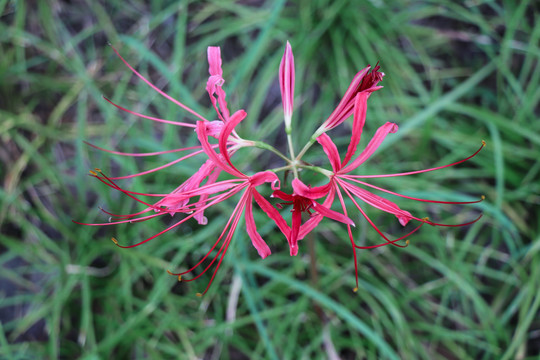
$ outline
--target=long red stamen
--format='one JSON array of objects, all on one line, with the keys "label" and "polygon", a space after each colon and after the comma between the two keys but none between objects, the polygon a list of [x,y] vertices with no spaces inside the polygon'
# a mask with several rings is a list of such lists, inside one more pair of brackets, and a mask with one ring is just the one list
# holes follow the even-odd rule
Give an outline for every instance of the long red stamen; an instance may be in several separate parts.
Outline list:
[{"label": "long red stamen", "polygon": [[482,144],[478,150],[474,153],[468,157],[459,161],[449,164],[437,167],[422,170],[400,173],[389,174],[371,175],[347,175],[348,177],[359,178],[375,178],[392,177],[412,175],[422,173],[433,171],[445,168],[454,166],[464,162],[476,156],[485,146],[485,141],[482,141]]},{"label": "long red stamen", "polygon": [[[193,281],[199,278],[210,269],[221,253],[221,257],[205,290],[202,294],[206,293],[210,286],[220,266],[222,260],[227,250],[232,237],[240,219],[242,212],[242,210],[245,206],[247,196],[249,189],[243,194],[228,220],[222,232],[219,237],[211,248],[199,262],[189,269],[179,273],[173,273],[169,271],[167,272],[172,275],[178,276],[179,280],[188,282]],[[190,279],[183,279],[182,276],[191,272],[202,264],[221,241],[221,240],[227,231],[227,235],[220,248],[209,264],[205,267],[201,273]]]},{"label": "long red stamen", "polygon": [[[392,245],[400,247],[405,247],[406,245],[405,246],[394,243],[398,240],[393,241],[389,240],[367,215],[362,208],[361,208],[347,188],[338,180],[337,182],[342,188],[352,201],[353,203],[362,214],[364,217],[377,232],[377,233],[387,241],[387,245]],[[412,232],[407,235],[407,236],[403,237],[402,236],[399,240],[401,240],[410,235]],[[357,247],[359,246],[354,245]]]},{"label": "long red stamen", "polygon": [[199,154],[204,153],[204,151],[203,150],[199,150],[184,156],[171,162],[165,164],[161,166],[148,170],[138,173],[124,176],[116,177],[111,177],[112,180],[126,179],[144,175],[158,171],[176,164],[184,160],[192,157]]},{"label": "long red stamen", "polygon": [[99,210],[108,215],[112,218],[116,218],[120,219],[125,218],[130,218],[138,216],[145,213],[153,210],[154,209],[148,208],[143,210],[136,213],[128,214],[116,214],[108,211],[100,207]]},{"label": "long red stamen", "polygon": [[[103,183],[110,187],[120,191],[127,195],[131,198],[145,205],[149,208],[135,214],[116,216],[120,218],[123,217],[127,218],[139,215],[150,210],[154,210],[160,213],[181,212],[187,212],[196,210],[196,207],[202,203],[206,203],[214,199],[207,199],[204,201],[186,205],[180,209],[167,209],[160,206],[159,202],[153,205],[143,201],[131,195],[132,192],[121,188],[108,177],[99,169],[95,170],[111,183],[105,181],[93,171],[91,171],[92,175],[97,178]],[[209,184],[196,189],[182,193],[182,196],[186,198],[190,198],[189,194],[195,192],[216,186],[216,184]],[[222,181],[220,184],[237,182],[243,180],[235,179]],[[155,196],[158,194],[140,194],[146,196]],[[160,194],[157,196],[168,196],[168,194]],[[217,199],[220,195],[213,197]],[[102,209],[102,211],[108,213],[108,212]]]},{"label": "long red stamen", "polygon": [[198,293],[197,296],[201,296],[205,294],[207,294],[206,293],[210,287],[220,267],[224,257],[227,251],[237,226],[240,219],[241,215],[242,212],[240,211],[235,219],[235,221],[232,225],[226,240],[225,241],[225,248],[222,253],[218,263],[214,271],[210,280],[205,289],[202,293]]},{"label": "long red stamen", "polygon": [[200,146],[196,146],[183,148],[164,151],[144,153],[130,153],[122,152],[106,149],[90,143],[86,141],[83,141],[85,144],[94,148],[108,153],[125,156],[136,157],[140,157],[160,155],[178,152],[190,150],[199,149],[202,147]]},{"label": "long red stamen", "polygon": [[[404,245],[396,244],[396,242],[400,241],[408,237],[421,228],[425,223],[426,222],[421,222],[418,226],[407,234],[400,237],[394,240],[391,240],[390,243],[397,246],[401,247],[405,247],[409,244],[409,240],[406,241],[406,245]],[[356,248],[361,249],[371,249],[389,245],[388,241],[387,243],[377,244],[378,245],[365,246],[361,246],[355,245]]]},{"label": "long red stamen", "polygon": [[396,196],[422,202],[434,203],[449,204],[472,204],[481,202],[485,200],[485,196],[482,195],[481,199],[473,201],[462,201],[464,202],[446,201],[432,200],[424,199],[408,196],[391,191],[371,184],[364,182],[347,175],[343,175],[339,178],[342,178],[379,190]]},{"label": "long red stamen", "polygon": [[[159,205],[163,199],[158,202],[150,207],[139,212],[131,214],[115,214],[101,208],[100,210],[109,215],[115,217],[119,219],[126,218],[132,218],[152,210],[158,211],[164,213],[169,213],[188,212],[196,210],[199,206],[207,203],[215,199],[224,194],[220,194],[208,198],[201,201],[201,200],[194,203],[187,204],[181,208],[176,209],[172,209]],[[118,186],[114,186],[104,181],[96,175],[92,175],[110,187],[123,192],[127,195],[135,193],[130,191],[121,189]],[[156,196],[165,197],[170,195],[168,194],[142,194],[140,195],[149,196]],[[238,182],[237,178],[230,180],[226,180],[219,183],[231,183]],[[210,184],[197,189],[192,190],[192,192],[203,189],[208,188],[215,184]],[[183,195],[187,195],[189,191],[183,193]],[[140,202],[149,205],[149,204],[139,201]]]},{"label": "long red stamen", "polygon": [[[103,178],[100,178],[95,172],[91,171],[92,175],[91,176],[98,179],[103,183],[112,188],[120,191],[127,195],[135,195],[153,197],[159,197],[178,200],[185,199],[189,198],[193,196],[199,196],[202,190],[203,191],[220,185],[238,183],[245,181],[244,179],[234,179],[226,180],[216,183],[205,185],[191,190],[185,191],[181,193],[171,193],[167,194],[163,193],[159,194],[143,193],[123,189],[110,179],[117,179],[115,178],[107,177],[100,171],[99,171],[110,183],[103,181]],[[224,191],[228,189],[222,190],[216,190],[216,192]],[[145,204],[145,202],[139,201]]]},{"label": "long red stamen", "polygon": [[[153,205],[143,201],[134,196],[128,191],[123,189],[119,186],[102,172],[99,168],[95,170],[100,173],[103,177],[99,176],[96,172],[92,171],[89,172],[93,175],[92,176],[98,179],[103,183],[110,187],[119,191],[120,191],[134,200],[147,206],[159,212],[160,208],[158,208]],[[142,194],[145,195],[149,195],[147,194]],[[106,179],[107,181],[103,180]]]},{"label": "long red stamen", "polygon": [[437,223],[430,221],[426,221],[426,223],[433,226],[450,227],[458,227],[467,226],[477,222],[478,221],[483,217],[483,214],[480,214],[477,218],[469,222],[457,224],[447,224]]},{"label": "long red stamen", "polygon": [[[135,195],[153,197],[163,197],[167,195],[169,194],[158,194],[142,193],[123,189],[118,185],[115,182],[111,181],[110,182],[103,180],[107,177],[100,177],[100,176],[96,174],[96,175],[93,174],[89,176],[96,178],[106,185],[114,189],[122,192],[127,195],[132,194],[130,195]],[[108,177],[107,180],[112,179]],[[136,198],[131,197],[135,200]],[[148,204],[144,202],[143,202],[141,203]],[[103,173],[100,174],[104,175]]]},{"label": "long red stamen", "polygon": [[[352,291],[357,292],[359,287],[358,276],[358,267],[357,260],[356,245],[353,238],[351,227],[348,223],[347,228],[353,252],[353,253],[355,272],[356,287]],[[337,186],[336,188],[341,205],[345,216],[349,217],[348,216],[345,204],[340,190]]]},{"label": "long red stamen", "polygon": [[232,196],[236,193],[241,190],[242,187],[236,188],[227,193],[228,196],[225,195],[218,199],[202,207],[193,213],[176,223],[163,230],[152,236],[136,244],[125,246],[119,245],[116,241],[116,245],[122,248],[131,248],[139,246],[167,232],[171,230],[185,222],[193,217],[197,214],[214,205],[222,201],[227,199]]},{"label": "long red stamen", "polygon": [[[226,237],[222,244],[217,253],[208,265],[204,269],[202,272],[190,279],[182,279],[187,282],[196,280],[202,276],[213,264],[218,257],[222,252],[225,247],[226,241],[231,230],[234,225],[236,220],[239,215],[239,207],[242,202],[241,200],[235,208],[232,213],[220,235],[210,250],[208,251],[204,257],[199,260],[199,262],[188,270],[175,274],[179,276],[187,274],[191,272],[201,265],[208,257],[218,244],[220,243],[224,236]],[[228,236],[225,236],[226,232]]]},{"label": "long red stamen", "polygon": [[[185,271],[177,273],[175,273],[168,271],[171,275],[179,276],[184,275],[191,272],[192,271],[202,264],[203,262],[210,254],[213,251],[224,235],[233,219],[239,208],[240,202],[239,202],[231,214],[221,234],[216,241],[209,251],[208,251],[204,257],[200,259],[198,263],[189,269]],[[235,194],[238,192],[236,190]]]},{"label": "long red stamen", "polygon": [[[209,198],[205,200],[187,204],[181,208],[176,209],[172,209],[168,207],[161,205],[157,206],[164,206],[158,208],[165,213],[184,213],[196,210],[195,208],[200,205],[208,202],[213,200],[222,195],[223,194],[219,194]],[[116,214],[108,211],[102,208],[100,208],[101,211],[112,217],[117,218],[129,218],[134,217],[153,210],[152,208],[148,208],[136,213],[130,214]]]},{"label": "long red stamen", "polygon": [[179,126],[193,128],[197,126],[194,124],[172,121],[146,115],[130,110],[115,103],[113,101],[102,95],[102,98],[117,108],[123,111],[136,116],[147,119],[157,122]]},{"label": "long red stamen", "polygon": [[130,65],[119,53],[111,44],[111,47],[116,54],[127,67],[137,76],[157,92],[161,95],[174,103],[203,121],[208,121],[205,118],[193,110],[167,94],[159,89],[143,76]]},{"label": "long red stamen", "polygon": [[154,214],[147,216],[135,219],[130,219],[126,220],[118,221],[103,223],[85,223],[79,222],[75,220],[72,220],[74,223],[82,225],[95,226],[104,226],[120,224],[125,223],[130,223],[146,221],[153,218],[167,214],[165,213],[157,213],[159,214]]}]

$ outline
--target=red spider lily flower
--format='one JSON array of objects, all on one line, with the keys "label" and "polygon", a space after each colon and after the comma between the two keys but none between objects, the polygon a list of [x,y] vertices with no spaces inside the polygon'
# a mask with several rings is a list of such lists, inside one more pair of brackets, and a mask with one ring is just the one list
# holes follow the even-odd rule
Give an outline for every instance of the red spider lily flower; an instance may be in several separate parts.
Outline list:
[{"label": "red spider lily flower", "polygon": [[[295,257],[298,253],[298,240],[302,239],[310,231],[325,217],[350,225],[354,226],[354,222],[346,216],[330,209],[325,204],[321,205],[312,199],[295,194],[287,194],[280,190],[275,190],[271,197],[276,197],[285,201],[285,203],[280,203],[276,205],[279,209],[286,205],[293,205],[292,211],[292,218],[290,232],[284,233],[287,238],[290,248],[290,255]],[[302,224],[302,212],[307,212],[311,217],[306,223]],[[331,201],[324,201],[331,204],[333,200],[333,196],[327,198]],[[312,210],[316,212],[312,214]]]},{"label": "red spider lily flower", "polygon": [[280,64],[279,73],[279,81],[284,111],[285,129],[290,133],[292,112],[293,112],[294,100],[295,71],[294,66],[294,59],[290,43],[287,40],[286,48]]},{"label": "red spider lily flower", "polygon": [[[233,179],[215,182],[191,189],[173,192],[169,194],[151,194],[137,193],[123,189],[115,183],[114,179],[106,176],[99,169],[91,173],[101,181],[111,187],[146,205],[147,209],[135,214],[121,215],[106,213],[119,220],[106,223],[86,224],[84,225],[110,225],[123,223],[144,221],[167,214],[183,213],[190,214],[183,219],[154,235],[133,245],[120,245],[117,239],[112,238],[116,245],[122,248],[130,248],[139,246],[177,227],[191,218],[195,218],[206,209],[237,194],[242,193],[239,201],[232,213],[221,234],[206,255],[193,267],[185,271],[171,274],[177,276],[179,280],[190,281],[196,280],[205,273],[217,262],[207,287],[201,295],[207,292],[219,268],[243,213],[245,217],[246,231],[262,259],[271,254],[271,250],[257,231],[253,215],[253,200],[255,200],[261,209],[280,226],[282,231],[287,235],[288,231],[285,223],[279,220],[277,211],[255,188],[265,183],[271,183],[274,190],[279,189],[279,179],[275,173],[268,171],[260,172],[250,176],[241,172],[232,164],[227,146],[228,140],[235,127],[247,116],[242,109],[231,116],[229,120],[220,133],[218,146],[220,153],[215,153],[216,146],[211,145],[208,141],[209,134],[206,122],[198,121],[196,131],[204,152],[212,162],[213,166],[232,175]],[[203,263],[220,244],[219,250],[199,274],[190,279],[182,279],[183,275],[190,273]],[[163,198],[155,204],[145,203],[137,196],[158,196]],[[198,196],[202,198],[197,202],[189,204],[190,200]],[[154,210],[155,214],[142,216],[150,210]]]},{"label": "red spider lily flower", "polygon": [[[192,281],[203,275],[219,259],[208,285],[203,293],[207,291],[212,282],[224,256],[243,212],[245,214],[246,230],[259,255],[264,258],[271,253],[270,249],[257,231],[253,215],[253,199],[262,210],[278,224],[284,234],[290,235],[285,221],[280,221],[278,212],[255,188],[265,183],[271,183],[273,191],[279,189],[279,180],[275,172],[265,171],[249,176],[241,172],[231,163],[230,156],[243,146],[253,146],[253,142],[240,138],[233,129],[248,115],[242,109],[231,116],[228,109],[225,92],[222,88],[223,82],[219,47],[208,47],[209,70],[210,74],[206,88],[213,106],[220,120],[210,121],[156,87],[123,59],[116,49],[112,48],[118,56],[132,72],[160,94],[194,115],[200,120],[196,124],[182,123],[148,116],[127,109],[106,98],[104,99],[116,107],[131,114],[150,120],[179,126],[195,128],[201,146],[190,147],[153,153],[126,153],[109,150],[89,144],[93,147],[114,154],[128,156],[150,156],[192,150],[190,154],[156,168],[135,174],[117,177],[108,177],[101,170],[91,171],[92,175],[106,185],[122,193],[145,206],[144,210],[131,214],[115,214],[102,210],[111,216],[108,223],[96,223],[84,225],[111,225],[144,221],[168,214],[185,213],[186,217],[156,234],[133,245],[122,245],[113,237],[113,241],[118,247],[129,248],[141,245],[175,228],[192,218],[204,225],[208,220],[203,216],[206,209],[241,193],[240,199],[233,211],[223,231],[207,254],[193,267],[186,271],[174,274],[180,279],[184,275],[191,272],[202,264],[216,247],[221,244],[217,253],[200,274],[186,281]],[[193,175],[173,191],[167,194],[140,193],[127,190],[119,186],[115,181],[143,175],[157,171],[199,154],[204,154],[209,158]],[[232,175],[233,179],[217,181],[222,171]],[[140,197],[159,197],[159,201],[152,203],[144,201]],[[211,145],[208,141],[209,136],[218,139],[218,145]],[[214,151],[219,147],[219,154]]]},{"label": "red spider lily flower", "polygon": [[[323,186],[313,188],[306,185],[298,179],[294,179],[292,183],[295,194],[311,199],[316,199],[327,196],[329,192],[336,191],[345,216],[348,216],[343,196],[342,191],[350,198],[355,206],[368,222],[385,241],[377,245],[365,246],[357,245],[354,241],[350,227],[347,225],[354,256],[357,287],[358,289],[358,273],[356,262],[356,249],[369,249],[389,245],[403,247],[408,245],[408,239],[406,245],[397,244],[399,241],[405,239],[414,233],[424,224],[435,226],[457,227],[469,225],[479,220],[483,216],[481,215],[472,221],[460,224],[444,224],[431,221],[427,218],[419,218],[402,209],[395,203],[354,184],[358,184],[400,197],[422,202],[448,204],[471,204],[481,202],[485,198],[475,201],[462,202],[431,200],[412,197],[401,194],[370,184],[358,179],[405,176],[433,171],[457,165],[466,161],[477,155],[485,145],[484,141],[479,149],[467,158],[447,165],[410,172],[378,175],[353,175],[349,174],[369,159],[381,144],[388,134],[394,133],[399,129],[396,124],[388,122],[380,127],[362,152],[349,165],[348,163],[356,151],[361,135],[366,115],[366,94],[359,93],[356,97],[354,109],[353,132],[346,156],[342,163],[336,146],[327,134],[322,134],[317,140],[322,146],[330,161],[332,168],[332,172],[329,183]],[[391,240],[375,225],[355,199],[355,197],[367,204],[385,212],[395,215],[403,227],[411,220],[420,221],[419,225],[407,234],[396,239]]]},{"label": "red spider lily flower", "polygon": [[[422,199],[404,195],[364,182],[365,178],[404,176],[437,170],[456,165],[476,156],[485,144],[472,155],[458,162],[433,168],[403,173],[376,175],[352,175],[351,173],[368,160],[388,135],[399,130],[396,124],[388,122],[380,127],[361,153],[356,155],[366,118],[367,101],[371,93],[381,88],[378,84],[384,76],[378,64],[372,69],[368,66],[355,76],[337,107],[316,131],[299,154],[295,156],[291,122],[294,104],[295,68],[291,46],[288,41],[279,68],[279,79],[290,159],[269,144],[241,138],[234,129],[248,116],[243,109],[230,113],[226,99],[220,47],[208,47],[209,76],[205,86],[218,120],[210,121],[187,106],[159,89],[127,63],[113,47],[116,54],[133,73],[157,92],[183,109],[196,118],[196,123],[171,121],[146,115],[130,110],[105,98],[110,103],[122,111],[149,120],[194,129],[200,145],[150,153],[127,153],[105,149],[94,145],[89,146],[114,154],[133,157],[150,156],[182,152],[188,152],[175,160],[152,169],[124,176],[110,177],[98,169],[90,173],[101,182],[144,206],[143,210],[130,214],[116,214],[101,210],[110,216],[109,222],[85,225],[108,225],[146,221],[161,216],[184,214],[183,218],[160,232],[132,245],[122,245],[113,237],[115,244],[123,248],[132,248],[143,244],[177,227],[192,218],[202,225],[207,224],[206,209],[234,197],[239,197],[224,228],[211,248],[192,268],[176,273],[168,272],[185,281],[196,280],[213,268],[212,274],[203,294],[207,292],[219,269],[243,214],[247,233],[259,255],[264,258],[271,254],[271,250],[258,232],[253,213],[254,202],[277,226],[287,239],[292,257],[298,254],[298,242],[318,226],[324,217],[346,224],[355,262],[356,283],[358,288],[357,249],[368,249],[389,245],[405,247],[401,242],[425,224],[436,226],[462,226],[474,223],[482,217],[463,224],[451,225],[432,222],[427,218],[416,217],[393,202],[373,193],[371,189],[416,201],[451,204],[469,204],[481,201],[451,202]],[[191,176],[169,193],[157,194],[130,191],[120,186],[116,181],[149,174],[174,165],[186,159],[199,155],[206,156],[201,166]],[[286,165],[248,175],[236,167],[230,158],[242,147],[255,147],[271,151],[286,161]],[[357,200],[395,216],[403,227],[413,220],[420,224],[404,236],[391,240],[370,219]],[[351,229],[354,224],[348,215],[343,193],[349,197],[355,206],[385,242],[363,247],[355,243]],[[342,161],[334,143],[326,132],[340,125],[354,113],[350,143]],[[316,141],[321,145],[331,164],[331,171],[302,162],[301,158]],[[315,187],[306,186],[300,179],[302,168],[319,171],[330,179],[326,185]],[[277,171],[292,171],[295,177],[292,182],[293,194],[288,194],[281,190]],[[274,206],[256,189],[269,182],[273,191],[272,196],[285,201]],[[282,209],[284,205],[292,206],[290,227],[277,208]],[[337,197],[342,212],[330,210]],[[197,274],[187,279],[182,277],[194,272],[197,268]],[[210,144],[210,137],[217,139],[217,144]],[[227,180],[219,180],[223,174]]]},{"label": "red spider lily flower", "polygon": [[[206,89],[220,121],[208,121],[204,117],[182,103],[160,90],[130,65],[113,46],[113,50],[121,60],[133,73],[161,95],[187,111],[201,120],[205,122],[209,135],[217,138],[223,125],[229,118],[229,112],[226,101],[226,95],[222,87],[224,83],[220,51],[220,47],[209,47],[207,52],[209,65],[209,76]],[[209,185],[217,180],[221,172],[212,161],[206,161],[196,173],[171,193],[179,193],[197,188],[206,180],[206,185]],[[204,153],[200,146],[149,154],[125,154],[121,155],[140,156],[157,155],[175,151],[197,150],[192,153],[156,168],[135,174],[118,177],[111,177],[111,180],[125,179],[148,174],[176,164],[188,158]],[[119,109],[139,117],[163,123],[185,127],[196,128],[195,124],[165,120],[141,114],[127,109],[104,97],[104,99]],[[251,142],[242,139],[234,132],[229,138],[227,144],[231,146],[228,151],[234,153],[239,147],[252,146]],[[172,211],[183,207],[189,201],[185,199],[177,203],[172,202],[164,198],[161,203],[154,205],[168,208]],[[204,216],[204,212],[199,212],[194,218],[201,224],[206,224],[207,220]],[[201,194],[200,206],[208,196]],[[146,211],[153,210],[149,207]],[[118,154],[119,152],[108,151]]]}]

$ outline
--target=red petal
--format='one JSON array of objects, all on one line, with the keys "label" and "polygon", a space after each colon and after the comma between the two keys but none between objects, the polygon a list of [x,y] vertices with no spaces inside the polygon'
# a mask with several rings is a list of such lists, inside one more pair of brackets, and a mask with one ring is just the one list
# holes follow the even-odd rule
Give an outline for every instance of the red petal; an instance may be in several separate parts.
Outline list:
[{"label": "red petal", "polygon": [[398,130],[398,126],[395,123],[387,122],[378,129],[373,137],[362,153],[350,164],[341,170],[340,173],[343,174],[353,171],[355,169],[367,160],[376,150],[380,145],[385,138],[389,133],[394,133]]},{"label": "red petal", "polygon": [[301,221],[302,211],[295,206],[292,211],[292,215],[291,234],[289,239],[290,253],[291,256],[296,256],[298,253],[298,238],[299,232],[301,225]]},{"label": "red petal", "polygon": [[244,110],[239,110],[235,112],[223,128],[220,135],[219,140],[219,146],[220,152],[223,157],[228,164],[235,170],[239,173],[242,173],[238,169],[237,170],[231,162],[227,148],[228,139],[230,135],[236,126],[243,120],[244,120],[247,114]]},{"label": "red petal", "polygon": [[[260,256],[264,258],[271,254],[271,250],[263,239],[257,231],[255,222],[253,217],[252,206],[252,195],[250,194],[246,200],[245,215],[246,229],[248,234],[251,239],[253,245],[257,250]],[[251,188],[246,191],[251,191]]]},{"label": "red petal", "polygon": [[349,225],[355,226],[354,222],[348,217],[336,211],[330,209],[314,201],[313,204],[313,209],[319,213],[323,216]]},{"label": "red petal", "polygon": [[336,146],[329,136],[325,132],[316,139],[320,143],[330,162],[333,170],[335,173],[341,169],[341,162],[340,158],[339,153]]},{"label": "red petal", "polygon": [[370,65],[359,72],[355,75],[342,99],[336,108],[324,123],[323,126],[326,130],[332,129],[342,123],[352,112],[352,108],[351,103],[353,98],[357,92],[360,85],[364,77],[370,69]]},{"label": "red petal", "polygon": [[276,197],[280,199],[288,202],[292,202],[294,200],[294,196],[292,194],[288,194],[280,190],[275,190],[272,195],[272,197]]},{"label": "red petal", "polygon": [[[317,187],[310,187],[304,184],[301,180],[297,179],[293,179],[292,184],[293,189],[295,194],[302,196],[309,199],[316,199],[321,198],[328,195],[331,190],[333,185],[333,181],[332,179],[325,185]],[[288,201],[292,201],[292,199],[288,200],[284,198],[281,199]]]},{"label": "red petal", "polygon": [[399,208],[399,206],[391,201],[381,197],[366,190],[351,184],[344,181],[338,182],[349,191],[358,197],[363,201],[370,205],[383,211],[387,212],[396,216],[401,224],[404,226],[408,223],[408,221],[414,217],[408,212]]},{"label": "red petal", "polygon": [[[301,227],[299,235],[299,239],[302,239],[317,226],[322,221],[323,217],[320,213],[317,213],[311,216],[309,220],[304,223]],[[330,191],[327,197],[322,205],[329,208],[332,204],[335,196],[335,191]],[[332,186],[331,190],[335,189]]]},{"label": "red petal", "polygon": [[279,179],[275,173],[270,171],[265,171],[263,172],[259,172],[255,174],[249,178],[250,184],[255,187],[260,185],[264,183],[272,183],[272,189],[276,183],[279,183]]},{"label": "red petal", "polygon": [[290,228],[279,212],[255,189],[253,189],[252,192],[255,200],[261,209],[266,213],[269,218],[273,220],[284,235],[289,239],[290,233]]},{"label": "red petal", "polygon": [[166,199],[173,199],[176,201],[202,195],[208,195],[224,191],[232,188],[239,185],[239,179],[231,179],[205,185],[201,187],[173,194],[167,196]]},{"label": "red petal", "polygon": [[[241,178],[246,178],[246,176],[240,172],[238,170],[227,165],[213,149],[208,140],[206,129],[206,122],[198,121],[197,124],[197,134],[204,151],[207,155],[214,163],[215,165],[219,167],[223,170],[232,175]],[[224,130],[221,134],[223,135]],[[224,157],[222,153],[222,157]],[[227,153],[227,151],[224,152]]]},{"label": "red petal", "polygon": [[358,145],[360,141],[363,128],[365,123],[367,108],[367,100],[370,94],[371,93],[365,92],[361,92],[356,96],[354,108],[354,113],[351,140],[349,144],[345,158],[340,168],[346,165],[355,153]]},{"label": "red petal", "polygon": [[[205,185],[210,185],[215,184],[221,172],[221,170],[216,168],[214,172],[211,173],[208,177]],[[200,225],[205,225],[208,223],[208,219],[204,216],[204,212],[197,213],[194,218],[197,220]],[[196,206],[195,209],[199,209],[201,207],[205,205],[209,197],[209,194],[204,194],[200,196],[199,201],[198,200],[199,205]],[[198,187],[200,184],[199,182]]]}]

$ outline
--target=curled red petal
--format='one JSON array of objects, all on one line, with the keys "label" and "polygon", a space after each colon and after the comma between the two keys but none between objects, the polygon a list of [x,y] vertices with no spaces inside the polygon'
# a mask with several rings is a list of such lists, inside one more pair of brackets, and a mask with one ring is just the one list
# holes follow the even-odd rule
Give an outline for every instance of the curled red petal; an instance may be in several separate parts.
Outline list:
[{"label": "curled red petal", "polygon": [[[229,118],[229,112],[226,100],[226,94],[222,87],[225,81],[222,76],[223,76],[221,55],[219,47],[212,46],[207,48],[207,53],[209,65],[209,72],[210,76],[208,79],[206,88],[213,106],[215,109],[220,119],[224,122],[228,122]],[[215,95],[217,95],[217,100],[215,96]]]},{"label": "curled red petal", "polygon": [[280,190],[275,190],[272,195],[272,197],[276,197],[280,199],[288,202],[292,202],[294,200],[294,196],[292,194],[288,194]]},{"label": "curled red petal", "polygon": [[393,202],[387,199],[381,197],[357,186],[351,184],[344,181],[338,181],[342,186],[368,204],[376,208],[394,215],[397,217],[401,225],[405,226],[408,222],[408,221],[414,217],[408,212],[399,208],[399,206]]},{"label": "curled red petal", "polygon": [[[255,222],[253,217],[252,206],[252,195],[251,192],[246,200],[245,214],[246,230],[251,240],[253,245],[257,250],[262,259],[271,254],[271,250],[263,239],[257,231]],[[252,188],[250,188],[246,191],[252,191]]]},{"label": "curled red petal", "polygon": [[[245,178],[247,177],[236,169],[228,165],[222,158],[224,158],[223,154],[221,154],[221,158],[214,150],[208,141],[208,137],[206,129],[206,122],[198,121],[197,124],[197,134],[204,151],[210,159],[215,165],[219,167],[226,172],[234,176],[241,178]],[[224,129],[222,133],[226,130]],[[227,153],[227,150],[224,152]]]},{"label": "curled red petal", "polygon": [[250,177],[249,178],[250,184],[253,186],[258,186],[264,183],[273,183],[271,184],[279,183],[279,179],[275,173],[270,171],[266,171],[262,172],[259,172]]},{"label": "curled red petal", "polygon": [[336,211],[330,209],[325,206],[313,201],[313,209],[319,213],[323,216],[339,222],[346,223],[344,224],[355,226],[354,222],[347,216],[343,214]]},{"label": "curled red petal", "polygon": [[366,161],[377,149],[381,144],[385,138],[389,133],[394,133],[399,129],[396,123],[387,122],[379,128],[362,153],[350,164],[344,168],[338,173],[344,174],[352,171]]},{"label": "curled red petal", "polygon": [[327,134],[325,132],[316,139],[321,145],[329,160],[331,164],[334,173],[341,169],[341,162],[340,158],[339,153],[335,144]]},{"label": "curled red petal", "polygon": [[[292,185],[295,194],[311,199],[316,199],[321,198],[328,195],[331,190],[333,185],[333,181],[332,179],[325,185],[317,187],[310,187],[305,184],[299,179],[295,179],[292,181]],[[285,201],[291,201],[290,199]]]},{"label": "curled red petal", "polygon": [[347,164],[355,153],[358,145],[360,141],[362,132],[365,122],[367,110],[367,100],[369,96],[369,92],[362,92],[356,95],[354,107],[353,125],[352,129],[351,140],[348,146],[347,152],[342,164],[340,168],[347,165]]},{"label": "curled red petal", "polygon": [[259,206],[266,214],[269,218],[273,220],[281,231],[288,239],[290,235],[290,228],[280,213],[255,189],[253,189],[253,195],[255,200]]},{"label": "curled red petal", "polygon": [[233,114],[229,120],[225,125],[222,130],[219,139],[219,146],[220,152],[223,157],[230,167],[239,173],[241,173],[231,162],[227,148],[228,139],[232,132],[239,123],[244,120],[247,114],[244,110],[239,110]]}]

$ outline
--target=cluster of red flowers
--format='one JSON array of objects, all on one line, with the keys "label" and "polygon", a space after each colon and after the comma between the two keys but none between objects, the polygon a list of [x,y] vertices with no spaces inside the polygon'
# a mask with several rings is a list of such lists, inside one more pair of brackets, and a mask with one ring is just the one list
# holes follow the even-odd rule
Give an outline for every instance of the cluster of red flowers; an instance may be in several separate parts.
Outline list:
[{"label": "cluster of red flowers", "polygon": [[[184,271],[172,274],[185,281],[194,281],[213,267],[213,273],[203,294],[207,291],[226,253],[243,212],[247,233],[262,259],[271,254],[270,249],[257,230],[253,214],[254,204],[274,222],[287,240],[291,256],[298,255],[298,242],[319,225],[325,216],[346,225],[353,252],[358,286],[358,272],[356,266],[356,249],[367,249],[389,245],[403,247],[408,245],[399,243],[425,224],[440,226],[463,226],[476,222],[480,217],[467,223],[452,225],[436,223],[426,218],[419,218],[400,208],[397,204],[365,189],[369,188],[400,197],[423,202],[451,204],[469,204],[481,201],[455,202],[428,200],[407,196],[367,183],[363,179],[413,175],[453,166],[474,157],[485,144],[469,157],[457,162],[433,168],[402,173],[375,175],[353,175],[354,171],[372,156],[388,134],[394,133],[399,129],[396,124],[388,122],[379,127],[365,148],[356,155],[366,118],[367,102],[371,94],[383,87],[378,85],[384,75],[378,66],[365,68],[356,74],[337,107],[315,132],[299,154],[295,155],[292,135],[295,79],[294,60],[290,44],[288,42],[279,69],[279,79],[283,103],[285,128],[287,136],[290,156],[286,156],[269,144],[241,138],[234,129],[248,116],[244,110],[239,110],[230,115],[226,99],[219,47],[208,47],[209,76],[206,89],[219,120],[210,121],[177,100],[164,93],[128,64],[114,48],[115,52],[131,71],[156,91],[197,118],[196,123],[183,123],[156,118],[131,111],[106,99],[110,103],[120,109],[134,115],[155,121],[194,129],[201,146],[151,153],[124,153],[98,148],[105,151],[126,156],[146,156],[185,151],[190,153],[158,168],[123,177],[108,177],[101,170],[91,171],[92,175],[105,184],[144,205],[144,209],[136,213],[121,215],[104,211],[112,217],[108,223],[87,225],[107,225],[142,221],[165,215],[184,214],[183,218],[171,226],[150,237],[132,245],[121,245],[113,238],[116,245],[123,248],[136,247],[149,241],[193,218],[202,226],[208,222],[204,214],[206,209],[235,196],[239,199],[221,233],[207,254],[194,266]],[[199,154],[207,158],[196,172],[170,193],[160,194],[138,193],[123,188],[115,181],[157,171]],[[236,167],[230,157],[241,147],[256,147],[272,151],[286,162],[285,166],[251,174],[244,173]],[[362,208],[362,202],[394,215],[403,226],[414,220],[419,224],[405,235],[395,239],[389,239],[373,222]],[[348,216],[344,195],[348,197],[383,241],[377,245],[361,246],[355,243],[351,230],[354,223]],[[342,161],[336,146],[327,132],[343,123],[353,115],[350,143]],[[319,142],[328,158],[331,170],[307,164],[300,159],[315,142]],[[300,178],[300,170],[318,171],[328,178],[328,184],[316,187],[307,186]],[[291,194],[280,191],[279,171],[291,171],[294,175]],[[261,186],[271,186],[272,196],[285,201],[273,205],[257,190]],[[292,205],[290,225],[282,214],[283,205]],[[181,277],[202,267],[197,275],[186,279]],[[158,197],[157,201],[144,201],[146,197]],[[209,137],[217,138],[217,144],[210,144]],[[335,202],[340,211],[330,209]]]}]

